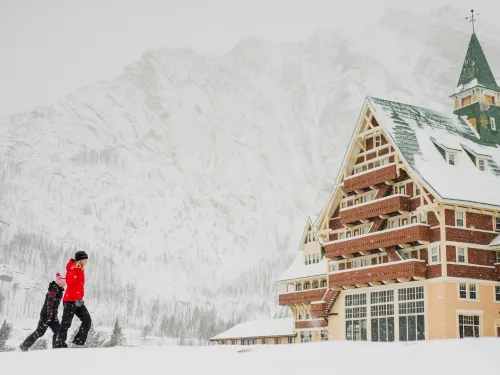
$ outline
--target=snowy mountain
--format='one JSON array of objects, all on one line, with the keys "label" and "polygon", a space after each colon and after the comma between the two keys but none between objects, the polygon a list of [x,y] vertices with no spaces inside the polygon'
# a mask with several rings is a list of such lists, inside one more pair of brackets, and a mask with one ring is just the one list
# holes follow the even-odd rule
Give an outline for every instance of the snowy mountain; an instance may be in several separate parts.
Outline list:
[{"label": "snowy mountain", "polygon": [[[224,56],[206,56],[186,49],[149,51],[116,78],[86,86],[50,107],[32,110],[0,120],[0,302],[0,315],[15,318],[36,318],[47,282],[75,251],[83,248],[90,253],[86,299],[96,324],[110,324],[119,316],[125,326],[140,327],[150,323],[159,331],[180,321],[185,322],[176,334],[192,336],[201,330],[208,336],[233,321],[285,313],[277,305],[274,280],[291,264],[307,216],[318,212],[326,200],[363,101],[367,94],[451,112],[449,97],[455,87],[469,39],[469,29],[461,14],[447,7],[431,15],[395,10],[354,36],[337,31],[321,31],[299,44],[277,44],[254,38],[245,39]],[[493,70],[500,73],[500,29],[477,31]]]}]

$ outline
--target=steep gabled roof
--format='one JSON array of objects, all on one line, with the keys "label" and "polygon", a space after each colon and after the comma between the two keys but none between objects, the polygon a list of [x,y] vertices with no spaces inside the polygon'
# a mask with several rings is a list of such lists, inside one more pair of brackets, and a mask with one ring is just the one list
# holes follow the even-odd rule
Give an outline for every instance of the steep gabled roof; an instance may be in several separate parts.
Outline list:
[{"label": "steep gabled roof", "polygon": [[497,84],[478,39],[474,32],[471,37],[466,55],[458,83],[456,92],[460,92],[475,86],[482,86],[489,89],[500,91],[500,88]]},{"label": "steep gabled roof", "polygon": [[[396,102],[375,98],[367,98],[378,122],[407,162],[412,171],[431,187],[438,197],[447,201],[478,203],[488,205],[500,206],[500,149],[496,145],[483,142],[467,121],[457,115],[449,114]],[[435,141],[451,149],[468,151],[457,153],[455,165],[448,165],[435,146]],[[488,166],[486,171],[480,171],[467,155],[471,150],[474,154],[487,156]]]}]

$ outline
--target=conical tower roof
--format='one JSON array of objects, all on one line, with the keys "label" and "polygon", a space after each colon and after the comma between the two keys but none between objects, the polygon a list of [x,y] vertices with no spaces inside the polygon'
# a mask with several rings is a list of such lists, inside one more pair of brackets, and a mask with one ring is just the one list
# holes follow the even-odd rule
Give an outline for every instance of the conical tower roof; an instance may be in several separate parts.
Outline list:
[{"label": "conical tower roof", "polygon": [[500,91],[500,88],[497,84],[478,39],[475,33],[473,33],[470,40],[467,52],[457,86],[461,90],[479,85],[492,90]]}]

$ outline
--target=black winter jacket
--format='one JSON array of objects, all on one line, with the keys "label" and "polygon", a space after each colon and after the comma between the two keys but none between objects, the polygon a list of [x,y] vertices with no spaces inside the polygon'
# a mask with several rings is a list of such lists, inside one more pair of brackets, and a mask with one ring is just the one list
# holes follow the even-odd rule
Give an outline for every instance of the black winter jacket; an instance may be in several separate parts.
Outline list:
[{"label": "black winter jacket", "polygon": [[60,304],[64,292],[64,288],[59,287],[56,282],[52,281],[49,285],[47,295],[46,293],[45,301],[40,314],[40,319],[47,324],[51,322],[55,319],[57,319],[58,312],[58,308]]}]

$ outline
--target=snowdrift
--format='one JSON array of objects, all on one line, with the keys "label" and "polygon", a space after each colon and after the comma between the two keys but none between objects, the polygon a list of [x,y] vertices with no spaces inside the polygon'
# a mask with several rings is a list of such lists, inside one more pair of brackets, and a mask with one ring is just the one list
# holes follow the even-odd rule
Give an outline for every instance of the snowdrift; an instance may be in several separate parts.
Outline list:
[{"label": "snowdrift", "polygon": [[397,374],[409,375],[414,374],[496,374],[500,372],[496,358],[500,349],[500,340],[492,338],[478,339],[435,341],[404,343],[367,343],[338,341],[295,345],[227,346],[193,347],[176,346],[164,347],[134,347],[103,349],[68,349],[27,352],[0,353],[1,374],[38,375],[52,374],[62,371],[70,371],[72,375],[127,374],[155,374],[159,373],[188,374],[266,374],[271,373],[292,374],[321,373],[386,375]]}]

